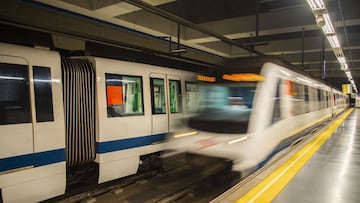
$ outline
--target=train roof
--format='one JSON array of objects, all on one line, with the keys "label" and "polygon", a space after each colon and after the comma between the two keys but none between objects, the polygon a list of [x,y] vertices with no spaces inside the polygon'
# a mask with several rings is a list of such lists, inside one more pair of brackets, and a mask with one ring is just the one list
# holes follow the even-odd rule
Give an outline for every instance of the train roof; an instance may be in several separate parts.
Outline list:
[{"label": "train roof", "polygon": [[300,74],[313,79],[319,82],[327,85],[334,89],[338,89],[328,82],[327,81],[316,78],[297,67],[286,61],[280,58],[272,56],[252,56],[248,57],[244,57],[231,59],[224,63],[223,67],[224,68],[220,69],[213,70],[207,74],[217,76],[224,74],[239,73],[251,73],[260,74],[262,68],[265,63],[273,63],[282,67],[283,67]]},{"label": "train roof", "polygon": [[206,73],[205,74],[212,76],[220,77],[221,79],[221,75],[226,74],[239,74],[246,73],[257,74],[259,75],[265,63],[273,63],[282,67],[286,68],[303,75],[313,78],[312,76],[301,70],[295,66],[289,63],[282,59],[276,57],[270,56],[253,56],[249,57],[244,57],[231,59],[226,62],[221,66],[224,68],[214,69],[213,69]]},{"label": "train roof", "polygon": [[225,65],[224,63],[224,68],[225,69],[221,70],[227,73],[235,73],[239,72],[244,73],[254,73],[259,74],[264,64],[270,62],[299,73],[311,77],[311,76],[297,67],[280,58],[275,57],[271,56],[253,56],[249,57],[236,58],[229,60]]}]

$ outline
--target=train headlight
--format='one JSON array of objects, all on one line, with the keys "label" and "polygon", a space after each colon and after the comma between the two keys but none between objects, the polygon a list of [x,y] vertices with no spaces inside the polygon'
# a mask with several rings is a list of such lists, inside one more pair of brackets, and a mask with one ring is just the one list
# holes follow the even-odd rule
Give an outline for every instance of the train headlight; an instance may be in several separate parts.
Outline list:
[{"label": "train headlight", "polygon": [[242,136],[242,137],[235,139],[234,139],[230,141],[228,141],[228,144],[233,144],[239,142],[241,142],[247,140],[248,137],[246,136]]},{"label": "train headlight", "polygon": [[195,135],[199,132],[197,131],[192,131],[190,132],[182,133],[173,135],[174,138],[178,138],[188,136]]}]

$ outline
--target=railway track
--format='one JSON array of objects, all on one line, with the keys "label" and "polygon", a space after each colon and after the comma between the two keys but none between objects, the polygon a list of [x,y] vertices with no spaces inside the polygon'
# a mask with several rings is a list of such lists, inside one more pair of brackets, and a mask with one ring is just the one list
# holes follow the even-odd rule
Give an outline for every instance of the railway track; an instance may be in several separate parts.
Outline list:
[{"label": "railway track", "polygon": [[68,203],[80,202],[85,203],[100,202],[102,203],[125,202],[129,203],[134,202],[187,202],[191,201],[202,202],[207,202],[214,198],[232,186],[237,183],[239,177],[237,173],[231,172],[232,163],[226,160],[186,154],[183,154],[176,157],[171,157],[171,160],[165,160],[164,169],[145,173],[129,177],[107,185],[100,185],[95,189],[71,196],[67,197],[62,197],[50,200],[51,202]]},{"label": "railway track", "polygon": [[267,164],[263,167],[244,179],[240,180],[239,174],[231,171],[232,164],[231,161],[220,159],[187,154],[182,154],[168,158],[163,160],[163,168],[160,170],[155,170],[135,175],[108,183],[100,185],[93,189],[74,195],[55,198],[44,202],[75,203],[88,203],[99,202],[103,203],[124,202],[130,203],[135,202],[163,202],[161,203],[174,202],[184,203],[191,202],[209,202],[226,191],[239,182],[245,184],[250,181],[256,176],[274,165],[285,156],[292,151],[295,146],[308,140],[318,131],[329,123],[325,122],[310,131],[307,136],[280,152]]}]

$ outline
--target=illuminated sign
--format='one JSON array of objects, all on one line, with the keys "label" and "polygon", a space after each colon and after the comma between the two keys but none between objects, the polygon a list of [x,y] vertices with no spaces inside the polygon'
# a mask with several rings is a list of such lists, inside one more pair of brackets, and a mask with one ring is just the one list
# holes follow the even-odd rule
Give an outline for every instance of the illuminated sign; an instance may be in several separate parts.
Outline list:
[{"label": "illuminated sign", "polygon": [[342,84],[342,93],[345,94],[350,94],[352,92],[352,88],[351,88],[350,84]]},{"label": "illuminated sign", "polygon": [[210,82],[215,82],[216,81],[216,77],[205,76],[203,75],[198,75],[197,78],[197,80],[201,81]]},{"label": "illuminated sign", "polygon": [[261,75],[252,73],[244,73],[240,74],[225,74],[221,77],[225,80],[234,81],[240,82],[241,81],[249,82],[254,81],[261,81],[265,80],[265,77]]}]

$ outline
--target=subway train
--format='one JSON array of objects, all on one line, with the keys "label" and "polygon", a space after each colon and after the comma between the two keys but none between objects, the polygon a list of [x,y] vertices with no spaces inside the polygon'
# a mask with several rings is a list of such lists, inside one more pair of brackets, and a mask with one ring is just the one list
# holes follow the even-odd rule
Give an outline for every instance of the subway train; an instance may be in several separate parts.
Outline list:
[{"label": "subway train", "polygon": [[37,202],[61,195],[73,185],[84,180],[95,179],[96,184],[131,175],[157,165],[157,160],[160,152],[166,149],[165,139],[167,132],[176,132],[184,127],[183,119],[194,110],[192,107],[196,100],[196,73],[137,63],[96,57],[84,57],[64,58],[58,52],[47,49],[28,47],[0,42],[0,188],[1,194],[0,202]]},{"label": "subway train", "polygon": [[356,96],[355,99],[355,107],[358,108],[360,107],[360,96]]},{"label": "subway train", "polygon": [[206,75],[199,75],[197,79],[203,82],[198,87],[198,111],[188,119],[189,130],[171,135],[171,147],[176,151],[228,159],[233,162],[233,170],[240,172],[241,176],[245,177],[265,164],[278,152],[299,140],[316,125],[341,113],[347,106],[348,98],[339,91],[320,81],[313,78],[287,63],[279,59],[267,56],[263,57],[258,56],[240,59],[235,59],[222,69]]}]

